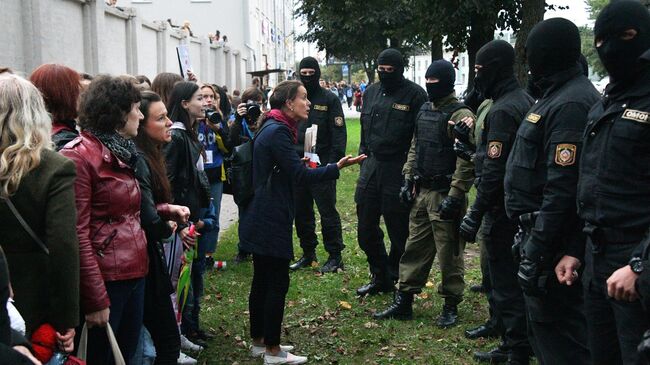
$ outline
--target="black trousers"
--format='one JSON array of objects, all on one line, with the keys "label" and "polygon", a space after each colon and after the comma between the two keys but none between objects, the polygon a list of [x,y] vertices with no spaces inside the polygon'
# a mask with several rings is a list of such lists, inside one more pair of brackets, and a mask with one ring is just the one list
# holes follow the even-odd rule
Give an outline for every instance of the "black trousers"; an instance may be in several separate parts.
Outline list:
[{"label": "black trousers", "polygon": [[326,251],[332,256],[339,256],[344,247],[342,236],[341,219],[336,207],[336,180],[308,185],[294,185],[295,209],[295,221],[296,231],[300,241],[300,245],[304,253],[313,253],[318,243],[316,232],[316,224],[314,208],[314,202],[318,208],[321,220],[323,243]]},{"label": "black trousers", "polygon": [[[360,248],[366,253],[371,273],[381,280],[397,280],[399,271],[399,261],[404,251],[406,241],[408,237],[409,215],[409,208],[399,202],[399,192],[402,180],[401,171],[403,161],[380,162],[371,157],[364,162],[355,194],[355,201],[357,205],[358,229],[358,241]],[[380,227],[380,219],[383,216],[390,242],[390,252],[387,254],[383,239],[385,235]]]},{"label": "black trousers", "polygon": [[480,267],[482,276],[481,285],[485,292],[486,297],[488,301],[489,318],[485,325],[496,329],[499,333],[503,333],[503,327],[497,312],[496,304],[494,301],[492,286],[490,276],[490,272],[488,256],[485,246],[485,238],[481,230],[477,234],[477,242],[480,246]]},{"label": "black trousers", "polygon": [[514,236],[518,229],[517,223],[507,218],[504,211],[499,213],[487,212],[484,218],[482,228],[486,247],[489,270],[489,277],[491,284],[492,300],[500,322],[503,327],[503,347],[512,351],[512,357],[516,359],[527,360],[531,350],[528,339],[527,330],[526,308],[523,294],[517,279],[518,266],[514,260],[511,249]]},{"label": "black trousers", "polygon": [[180,350],[180,338],[174,310],[169,295],[162,296],[154,292],[153,288],[145,282],[145,307],[143,321],[144,325],[150,333],[156,350],[156,354],[155,365],[176,365]]},{"label": "black trousers", "polygon": [[[554,273],[549,277],[546,287],[547,293],[540,297],[524,295],[528,320],[528,335],[529,341],[540,365],[570,364],[574,365],[591,364],[589,349],[587,345],[587,327],[584,309],[582,282],[575,282],[572,286],[560,285]],[[523,238],[522,242],[526,242],[527,234]]]},{"label": "black trousers", "polygon": [[[650,327],[640,301],[629,302],[615,300],[607,295],[607,280],[612,273],[627,264],[637,244],[615,244],[605,245],[599,248],[588,238],[586,258],[585,281],[585,301],[588,329],[589,343],[592,353],[594,364],[642,364],[636,349],[642,338],[644,331]],[[594,253],[594,246],[598,248]]]},{"label": "black trousers", "polygon": [[253,279],[249,299],[250,333],[252,339],[264,338],[264,343],[268,346],[275,346],[280,344],[281,329],[285,304],[285,300],[290,281],[289,274],[289,266],[290,260],[254,254],[253,255]]}]

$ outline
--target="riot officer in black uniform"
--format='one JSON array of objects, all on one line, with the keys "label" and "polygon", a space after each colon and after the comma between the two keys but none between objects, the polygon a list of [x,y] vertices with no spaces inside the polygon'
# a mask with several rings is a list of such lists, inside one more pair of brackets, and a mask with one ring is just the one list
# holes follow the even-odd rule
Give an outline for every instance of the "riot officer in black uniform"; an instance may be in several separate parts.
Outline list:
[{"label": "riot officer in black uniform", "polygon": [[[363,96],[363,106],[361,114],[361,136],[359,152],[369,155],[362,165],[355,194],[358,222],[358,241],[360,246],[366,253],[372,278],[370,283],[358,289],[357,294],[362,295],[393,291],[398,272],[399,260],[403,252],[408,233],[408,223],[409,209],[399,202],[399,193],[402,181],[402,169],[408,153],[418,111],[427,98],[425,91],[418,85],[404,78],[403,54],[394,49],[386,49],[380,53],[377,60],[380,82],[369,86]],[[390,255],[387,255],[383,240],[384,234],[379,225],[382,214],[391,243]]]},{"label": "riot officer in black uniform", "polygon": [[[340,216],[336,208],[336,180],[302,186],[296,185],[294,189],[295,199],[295,224],[303,254],[299,260],[290,266],[293,271],[303,267],[311,267],[312,262],[317,262],[315,251],[318,242],[315,230],[316,224],[313,206],[316,202],[321,219],[323,243],[329,255],[327,262],[320,269],[321,273],[330,272],[336,272],[339,268],[343,269],[343,262],[340,254],[344,247]],[[307,57],[300,61],[300,78],[308,92],[308,98],[312,104],[308,120],[298,125],[298,134],[296,150],[303,158],[305,133],[306,129],[314,125],[318,126],[316,146],[315,152],[319,157],[321,164],[325,164],[337,161],[345,155],[347,138],[344,116],[340,102],[336,96],[319,86],[320,68],[316,59],[312,57]]]},{"label": "riot officer in black uniform", "polygon": [[519,85],[514,76],[514,49],[508,42],[501,40],[494,40],[483,46],[477,53],[475,87],[487,98],[493,99],[493,103],[484,121],[479,145],[474,160],[477,179],[477,195],[474,203],[465,216],[460,227],[460,236],[470,242],[474,242],[480,225],[487,253],[493,301],[497,314],[504,328],[501,346],[489,352],[478,352],[474,355],[479,361],[504,362],[510,357],[511,363],[527,364],[530,352],[527,336],[527,329],[524,298],[517,280],[518,267],[515,263],[511,251],[512,242],[518,227],[517,222],[506,215],[503,197],[503,180],[505,173],[507,159],[516,136],[517,130],[526,113],[533,104],[533,100]]},{"label": "riot officer in black uniform", "polygon": [[[650,225],[650,13],[638,1],[617,1],[606,6],[598,16],[594,28],[596,49],[603,64],[609,73],[610,81],[601,100],[596,103],[589,113],[587,126],[584,136],[578,188],[578,211],[585,224],[584,232],[588,235],[585,274],[585,303],[590,347],[594,361],[600,364],[639,364],[636,348],[649,324],[635,290],[636,277],[645,269],[641,263],[642,248],[640,244]],[[561,278],[570,275],[578,263],[572,259],[573,264],[561,269]]]},{"label": "riot officer in black uniform", "polygon": [[524,292],[528,319],[529,340],[539,361],[543,364],[586,364],[590,362],[586,332],[582,287],[577,281],[571,286],[560,285],[553,271],[560,259],[565,255],[580,258],[584,249],[584,239],[582,235],[575,202],[577,185],[579,156],[582,152],[581,138],[587,121],[587,111],[598,99],[598,92],[584,75],[578,61],[581,43],[578,28],[567,19],[553,18],[538,23],[531,31],[526,42],[526,54],[533,81],[541,90],[541,98],[533,105],[520,125],[507,162],[504,183],[506,212],[511,219],[518,219],[523,233],[514,239],[520,247],[519,282]]}]

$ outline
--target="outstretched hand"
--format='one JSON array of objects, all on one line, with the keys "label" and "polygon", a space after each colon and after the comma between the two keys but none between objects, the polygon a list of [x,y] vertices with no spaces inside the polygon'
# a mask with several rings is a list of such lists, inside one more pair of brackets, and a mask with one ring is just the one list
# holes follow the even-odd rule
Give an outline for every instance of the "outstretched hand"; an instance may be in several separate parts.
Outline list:
[{"label": "outstretched hand", "polygon": [[355,157],[353,157],[350,155],[345,156],[342,158],[337,162],[337,166],[339,170],[352,165],[357,164],[365,160],[368,157],[364,154],[360,155]]}]

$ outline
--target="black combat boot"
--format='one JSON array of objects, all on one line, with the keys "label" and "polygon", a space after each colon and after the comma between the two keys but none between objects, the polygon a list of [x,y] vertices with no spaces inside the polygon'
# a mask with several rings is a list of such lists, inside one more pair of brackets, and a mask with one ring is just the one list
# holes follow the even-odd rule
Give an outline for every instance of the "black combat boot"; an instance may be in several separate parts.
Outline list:
[{"label": "black combat boot", "polygon": [[505,363],[509,360],[511,353],[510,349],[505,348],[503,344],[492,350],[486,352],[482,351],[476,351],[473,358],[479,362],[483,362],[493,364]]},{"label": "black combat boot", "polygon": [[379,280],[377,276],[373,274],[370,283],[367,284],[357,289],[356,293],[360,296],[370,295],[374,295],[382,292],[386,293],[394,291],[394,284],[389,280]]},{"label": "black combat boot", "polygon": [[294,271],[303,268],[307,267],[311,267],[313,262],[317,262],[318,261],[316,256],[313,252],[311,253],[305,252],[301,258],[290,266],[290,269]]},{"label": "black combat boot", "polygon": [[446,304],[443,307],[441,315],[438,318],[437,323],[438,327],[443,328],[451,327],[457,323],[458,314],[457,309],[457,305],[453,304],[454,305]]},{"label": "black combat boot", "polygon": [[396,291],[394,297],[393,303],[389,307],[383,311],[374,313],[373,316],[374,319],[387,319],[410,320],[412,319],[412,306],[414,294],[400,291]]},{"label": "black combat boot", "polygon": [[498,338],[500,335],[499,331],[493,326],[488,323],[486,323],[477,327],[465,330],[465,337],[469,339],[488,338]]},{"label": "black combat boot", "polygon": [[339,255],[335,256],[331,255],[323,266],[321,267],[319,271],[324,274],[325,273],[336,273],[339,269],[344,270],[344,265],[342,259],[343,258]]}]

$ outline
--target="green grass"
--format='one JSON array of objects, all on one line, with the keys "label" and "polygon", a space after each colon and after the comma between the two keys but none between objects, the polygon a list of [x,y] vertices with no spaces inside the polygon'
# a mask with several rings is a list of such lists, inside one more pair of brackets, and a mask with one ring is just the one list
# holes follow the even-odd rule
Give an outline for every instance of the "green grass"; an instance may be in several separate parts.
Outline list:
[{"label": "green grass", "polygon": [[[434,289],[441,280],[435,263],[429,280],[435,285],[425,288],[414,304],[414,321],[375,321],[370,316],[376,310],[385,308],[392,299],[390,295],[382,295],[365,298],[357,298],[354,290],[368,281],[367,263],[363,251],[358,247],[356,231],[357,224],[354,201],[354,191],[359,169],[357,165],[342,171],[338,184],[337,205],[342,218],[343,235],[346,248],[343,253],[346,269],[343,273],[320,276],[308,268],[291,274],[291,284],[287,297],[282,341],[296,346],[295,353],[309,356],[309,364],[473,364],[472,352],[479,349],[489,350],[496,345],[495,341],[471,341],[464,338],[464,329],[484,323],[487,315],[486,301],[483,296],[466,291],[464,302],[459,306],[460,325],[443,331],[434,325],[443,302]],[[262,360],[249,358],[248,296],[252,274],[251,262],[233,266],[230,261],[236,253],[237,228],[235,224],[222,234],[216,258],[229,261],[225,271],[213,271],[206,276],[206,293],[202,308],[202,324],[204,328],[213,330],[217,336],[199,358],[199,364],[261,364]],[[481,281],[477,245],[468,245],[466,252],[466,288]],[[348,153],[356,155],[359,142],[359,120],[348,120]],[[322,263],[328,256],[319,243],[317,254]],[[294,248],[297,257],[302,253],[295,237]],[[352,308],[346,309],[347,302]]]}]

